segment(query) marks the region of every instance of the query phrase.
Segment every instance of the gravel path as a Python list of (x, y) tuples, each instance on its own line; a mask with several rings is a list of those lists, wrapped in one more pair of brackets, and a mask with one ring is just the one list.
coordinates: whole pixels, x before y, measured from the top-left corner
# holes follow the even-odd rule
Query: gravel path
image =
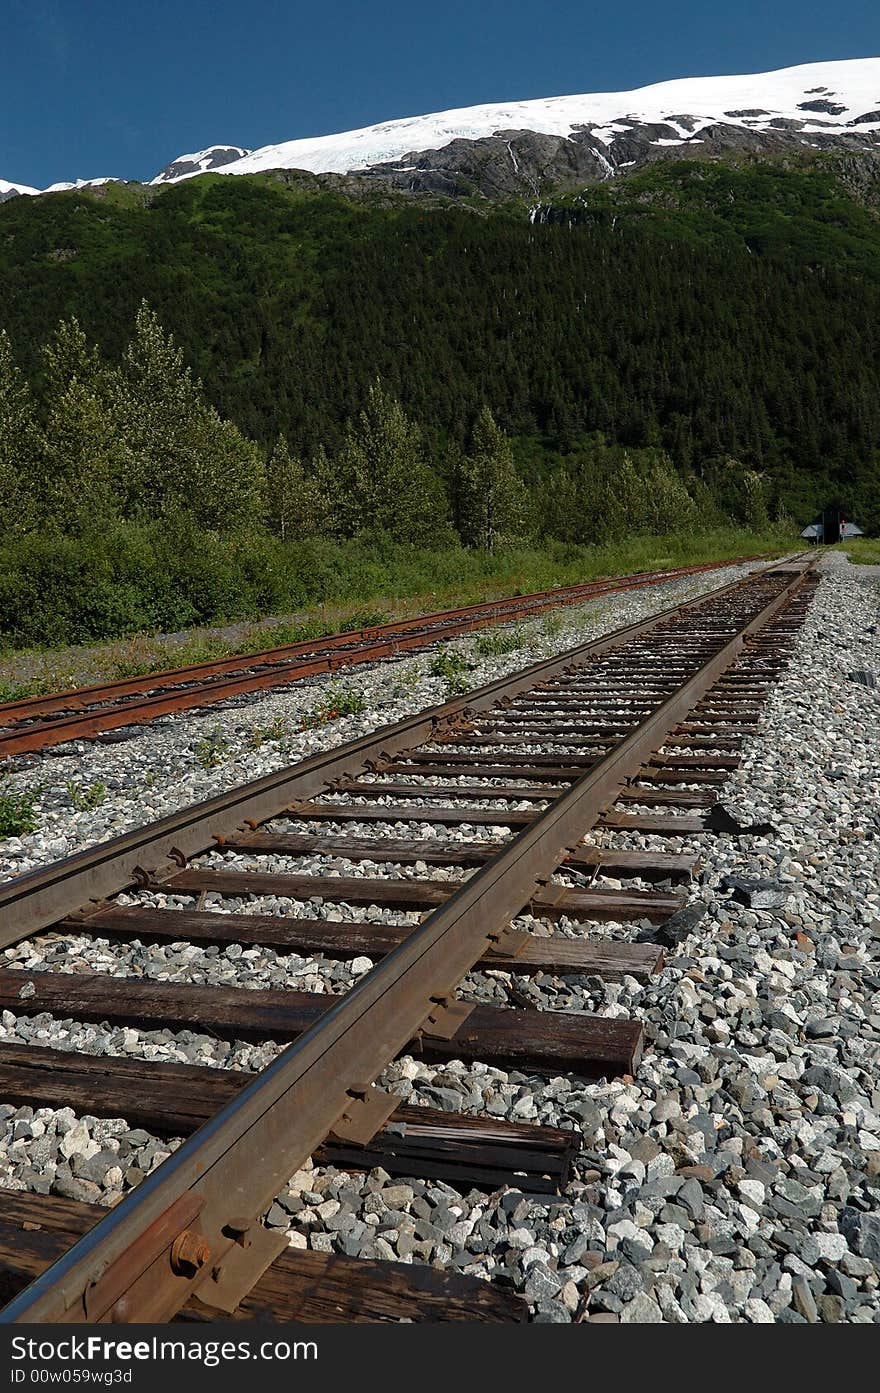
[[(438, 1068), (404, 1056), (380, 1080), (410, 1102), (566, 1127), (582, 1134), (575, 1179), (561, 1197), (525, 1196), (514, 1190), (461, 1193), (444, 1184), (304, 1166), (269, 1213), (268, 1223), (289, 1230), (291, 1246), (447, 1266), (508, 1283), (526, 1295), (539, 1321), (866, 1323), (880, 1321), (880, 774), (876, 755), (880, 724), (878, 607), (880, 575), (832, 553), (789, 670), (776, 687), (723, 801), (743, 821), (773, 823), (767, 836), (689, 838), (675, 849), (699, 851), (703, 864), (682, 930), (640, 928), (666, 938), (667, 967), (650, 984), (474, 972), (461, 987), (468, 999), (504, 1003), (509, 985), (538, 1005), (638, 1016), (646, 1026), (646, 1053), (635, 1077), (595, 1083), (534, 1077), (458, 1061)], [(71, 1110), (0, 1109), (0, 1184), (113, 1203), (175, 1147), (117, 1120), (77, 1119)], [(370, 968), (370, 958), (338, 963), (257, 949), (125, 944), (47, 934), (0, 957), (3, 964), (262, 987), (285, 984), (338, 993)], [(278, 1052), (273, 1044), (244, 1045), (190, 1032), (117, 1030), (23, 1013), (3, 1013), (0, 1038), (84, 1051), (258, 1069)], [(186, 763), (199, 718), (184, 717), (161, 732), (181, 803), (281, 763), (281, 750), (263, 747), (207, 774)], [(211, 909), (347, 917), (348, 907), (268, 899), (243, 902), (208, 897)], [(406, 697), (388, 697), (385, 719), (439, 696), (424, 659), (407, 661), (421, 673)], [(113, 831), (180, 804), (160, 799), (149, 814), (121, 789), (112, 802)], [(120, 756), (127, 765), (149, 739), (89, 752), (87, 779)], [(370, 725), (363, 715), (294, 738), (334, 743)], [(478, 682), (540, 655), (535, 644), (487, 663), (474, 674)], [(616, 603), (608, 627), (647, 612), (644, 595)], [(661, 839), (629, 833), (605, 837), (614, 845), (669, 848)], [(80, 830), (76, 815), (59, 807), (57, 835), (72, 838)], [(321, 873), (361, 874), (364, 864), (324, 860)], [(40, 843), (22, 846), (17, 864), (49, 854)], [(259, 707), (316, 698), (290, 692), (260, 701)], [(401, 912), (375, 910), (356, 917), (407, 923)], [(387, 679), (387, 668), (362, 678), (374, 694)], [(144, 895), (142, 902), (191, 905), (188, 898)], [(248, 858), (217, 852), (216, 864), (247, 864)], [(600, 927), (611, 936), (632, 936), (633, 925)], [(233, 717), (243, 733), (253, 708), (242, 708)], [(22, 783), (40, 778), (36, 767), (17, 776)], [(201, 778), (220, 781), (193, 793)]]

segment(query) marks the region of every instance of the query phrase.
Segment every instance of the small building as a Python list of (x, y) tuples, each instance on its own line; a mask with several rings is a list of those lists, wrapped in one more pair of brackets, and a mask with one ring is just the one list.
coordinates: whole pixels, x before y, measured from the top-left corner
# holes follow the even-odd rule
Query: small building
[(831, 545), (849, 538), (864, 535), (863, 530), (851, 521), (847, 520), (842, 509), (838, 507), (826, 507), (820, 517), (802, 530), (800, 536), (812, 543), (823, 543)]

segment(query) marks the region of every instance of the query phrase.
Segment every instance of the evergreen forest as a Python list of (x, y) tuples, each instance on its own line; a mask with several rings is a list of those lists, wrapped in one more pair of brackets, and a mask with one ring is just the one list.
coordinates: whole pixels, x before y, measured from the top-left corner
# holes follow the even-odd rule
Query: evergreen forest
[[(497, 554), (510, 547), (586, 547), (639, 535), (671, 535), (735, 525), (756, 531), (808, 521), (825, 502), (838, 501), (869, 531), (880, 529), (880, 224), (871, 202), (827, 159), (798, 166), (743, 161), (662, 163), (624, 180), (529, 206), (420, 198), (288, 172), (243, 178), (208, 176), (157, 189), (132, 184), (8, 201), (0, 211), (0, 631), (15, 642), (57, 641), (232, 614), (244, 604), (242, 574), (250, 568), (249, 608), (274, 603), (263, 574), (295, 550), (319, 574), (321, 548), (408, 548)], [(145, 595), (137, 563), (170, 539), (204, 558), (203, 572), (177, 584), (178, 612)], [(55, 575), (56, 622), (31, 594), (42, 567)], [(219, 584), (207, 558), (218, 545), (236, 552), (236, 577)]]

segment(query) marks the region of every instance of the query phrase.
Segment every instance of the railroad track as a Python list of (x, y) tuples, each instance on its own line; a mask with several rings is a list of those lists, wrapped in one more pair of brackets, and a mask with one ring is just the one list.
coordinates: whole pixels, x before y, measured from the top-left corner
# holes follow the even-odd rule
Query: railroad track
[(379, 661), (487, 626), (535, 616), (560, 606), (570, 606), (622, 590), (644, 587), (757, 558), (723, 561), (612, 578), (439, 612), (209, 662), (0, 704), (0, 758), (20, 755), (75, 740), (90, 740), (126, 726), (139, 726), (170, 714), (222, 702), (354, 665)]
[[(476, 1004), (457, 992), (475, 966), (516, 977), (536, 973), (648, 978), (662, 967), (662, 948), (634, 938), (633, 924), (666, 921), (683, 907), (696, 859), (676, 851), (676, 838), (697, 831), (736, 831), (716, 802), (804, 617), (816, 579), (810, 561), (797, 558), (712, 593), (0, 887), (0, 946), (11, 946), (46, 931), (111, 941), (261, 946), (344, 960), (367, 954), (378, 963), (344, 995), (192, 985), (91, 971), (0, 970), (0, 1007), (9, 1011), (144, 1028), (198, 1028), (225, 1038), (272, 1040), (288, 1047), (258, 1075), (22, 1046), (0, 1046), (0, 1090), (7, 1101), (126, 1119), (161, 1136), (185, 1136), (183, 1144), (108, 1213), (52, 1195), (6, 1193), (0, 1217), (3, 1322), (148, 1321), (266, 1315), (279, 1319), (524, 1319), (527, 1307), (515, 1294), (453, 1273), (287, 1249), (287, 1237), (260, 1221), (292, 1174), (310, 1157), (343, 1169), (372, 1169), (492, 1189), (553, 1190), (569, 1178), (577, 1135), (556, 1129), (407, 1108), (374, 1083), (401, 1051), (586, 1077), (629, 1074), (639, 1066), (643, 1031), (638, 1019)], [(662, 834), (669, 850), (634, 851), (614, 844), (632, 829)], [(556, 929), (544, 938), (523, 927), (525, 913)], [(284, 913), (260, 913), (264, 898), (283, 901)]]

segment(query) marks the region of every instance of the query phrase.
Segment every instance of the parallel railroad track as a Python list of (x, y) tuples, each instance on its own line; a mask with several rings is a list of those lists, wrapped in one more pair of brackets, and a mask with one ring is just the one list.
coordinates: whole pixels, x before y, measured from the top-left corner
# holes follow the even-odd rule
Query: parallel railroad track
[(0, 704), (0, 758), (23, 754), (75, 740), (92, 739), (115, 729), (147, 723), (173, 713), (218, 703), (358, 664), (374, 662), (491, 625), (534, 617), (557, 607), (575, 605), (597, 597), (738, 564), (735, 559), (611, 578), (454, 609), (213, 661)]
[[(195, 1026), (222, 1037), (286, 1042), (287, 1049), (259, 1075), (26, 1047), (0, 1046), (0, 1089), (5, 1100), (113, 1117), (188, 1140), (107, 1214), (47, 1195), (6, 1194), (0, 1221), (5, 1322), (237, 1317), (523, 1319), (527, 1308), (514, 1294), (455, 1274), (284, 1249), (287, 1240), (259, 1222), (290, 1176), (309, 1156), (335, 1166), (443, 1179), (452, 1184), (539, 1190), (564, 1186), (573, 1160), (575, 1133), (409, 1108), (374, 1086), (384, 1067), (403, 1051), (585, 1077), (631, 1073), (639, 1065), (643, 1029), (636, 1019), (474, 1004), (456, 993), (470, 969), (647, 978), (663, 965), (659, 946), (632, 938), (633, 923), (665, 921), (682, 907), (695, 860), (674, 850), (678, 835), (727, 827), (714, 805), (806, 612), (815, 579), (809, 560), (767, 569), (713, 593), (0, 887), (0, 946), (10, 946), (47, 929), (112, 941), (264, 946), (345, 960), (364, 954), (379, 962), (343, 996), (191, 985), (91, 972), (0, 970), (0, 1007), (14, 1012), (171, 1030)], [(618, 830), (657, 831), (670, 839), (670, 851), (635, 851), (613, 845)], [(266, 896), (290, 901), (286, 914), (247, 912)], [(546, 938), (522, 926), (525, 913), (556, 927)], [(381, 925), (357, 915), (375, 906), (389, 912)], [(181, 897), (185, 908), (160, 907), (156, 895)], [(317, 912), (329, 904), (350, 917), (328, 918)]]

